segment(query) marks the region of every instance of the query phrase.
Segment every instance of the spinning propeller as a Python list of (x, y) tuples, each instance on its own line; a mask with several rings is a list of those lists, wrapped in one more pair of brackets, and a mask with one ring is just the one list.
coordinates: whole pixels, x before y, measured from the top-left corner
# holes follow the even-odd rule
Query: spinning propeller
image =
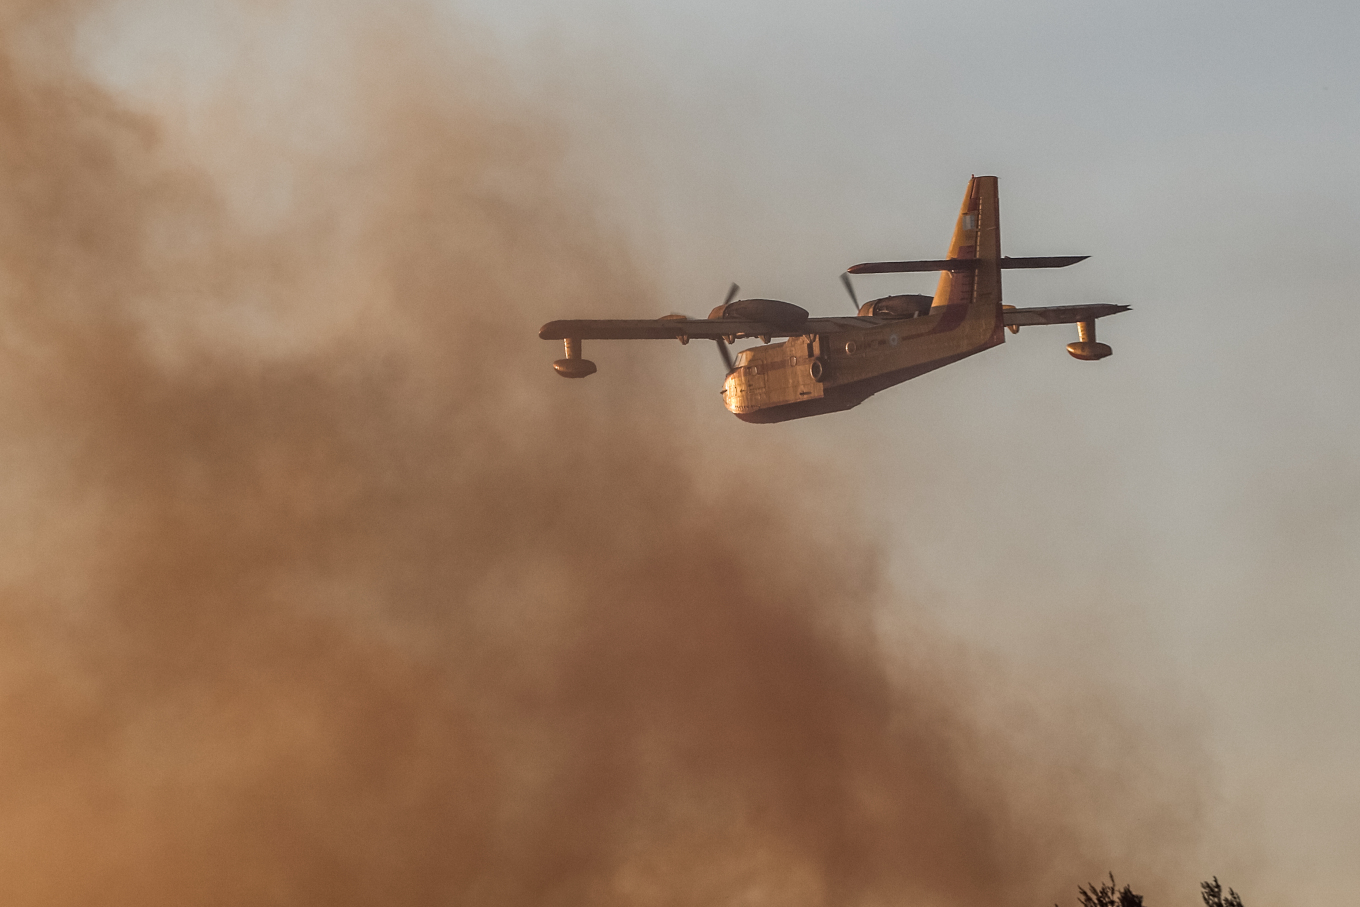
[(843, 272), (840, 278), (850, 297), (854, 306), (857, 316), (860, 309), (860, 305), (858, 299), (848, 272)]
[[(734, 361), (727, 344), (721, 336), (716, 339), (717, 346), (726, 368), (726, 372), (729, 374), (735, 369)], [(734, 299), (740, 290), (739, 286), (733, 282), (724, 301), (723, 306), (730, 304)]]

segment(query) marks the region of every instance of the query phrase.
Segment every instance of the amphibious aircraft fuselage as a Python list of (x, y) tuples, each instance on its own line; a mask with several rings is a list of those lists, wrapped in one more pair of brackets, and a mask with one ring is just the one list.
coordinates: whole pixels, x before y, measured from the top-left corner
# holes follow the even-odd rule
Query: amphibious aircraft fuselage
[(1005, 336), (999, 307), (989, 312), (980, 307), (966, 306), (907, 319), (856, 318), (851, 331), (803, 334), (780, 343), (741, 351), (726, 379), (723, 394), (727, 408), (745, 422), (773, 422), (850, 409), (877, 392), (1002, 343)]

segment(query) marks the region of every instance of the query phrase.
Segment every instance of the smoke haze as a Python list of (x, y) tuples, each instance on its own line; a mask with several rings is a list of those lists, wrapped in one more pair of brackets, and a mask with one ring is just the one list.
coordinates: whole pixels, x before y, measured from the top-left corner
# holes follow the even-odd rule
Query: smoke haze
[[(138, 7), (10, 2), (4, 9), (0, 82), (0, 284), (6, 516), (0, 568), (0, 898), (11, 905), (352, 904), (1046, 904), (1108, 868), (1135, 862), (1155, 893), (1194, 841), (1200, 783), (1193, 742), (1156, 740), (1103, 694), (1035, 693), (1038, 712), (1014, 715), (995, 694), (1010, 668), (981, 664), (922, 622), (908, 652), (885, 649), (874, 630), (886, 589), (875, 539), (818, 530), (830, 491), (793, 458), (727, 463), (702, 450), (684, 413), (629, 388), (627, 366), (584, 384), (558, 380), (535, 327), (552, 316), (656, 312), (666, 307), (570, 172), (551, 119), (499, 82), (495, 65), (420, 6), (246, 5), (223, 15), (241, 28), (207, 100), (170, 99), (154, 110), (95, 82), (81, 66), (82, 27), (138, 15)], [(285, 53), (271, 31), (292, 24)]]

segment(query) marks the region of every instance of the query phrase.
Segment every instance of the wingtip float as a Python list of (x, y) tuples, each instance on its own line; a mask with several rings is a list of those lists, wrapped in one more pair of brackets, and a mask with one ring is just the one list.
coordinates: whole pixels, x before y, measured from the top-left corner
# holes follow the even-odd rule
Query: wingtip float
[[(725, 301), (702, 320), (674, 314), (657, 319), (559, 320), (542, 326), (539, 338), (564, 341), (565, 357), (552, 364), (563, 377), (583, 378), (597, 371), (594, 363), (582, 357), (582, 341), (589, 339), (706, 339), (715, 341), (728, 371), (722, 392), (727, 408), (745, 422), (778, 422), (852, 408), (879, 391), (1001, 344), (1007, 329), (1013, 333), (1027, 325), (1078, 324), (1079, 340), (1066, 346), (1070, 356), (1088, 362), (1110, 357), (1112, 348), (1096, 340), (1095, 320), (1129, 310), (1128, 306), (1104, 304), (1023, 308), (1002, 305), (1001, 270), (1063, 268), (1085, 260), (1089, 256), (1001, 257), (997, 180), (993, 175), (970, 179), (946, 259), (860, 263), (841, 275), (857, 311), (853, 316), (813, 317), (802, 307), (775, 299), (736, 299), (739, 289), (734, 283)], [(848, 275), (917, 272), (940, 271), (936, 295), (896, 295), (859, 303)], [(742, 338), (758, 338), (765, 345), (745, 349), (733, 356), (727, 346)]]

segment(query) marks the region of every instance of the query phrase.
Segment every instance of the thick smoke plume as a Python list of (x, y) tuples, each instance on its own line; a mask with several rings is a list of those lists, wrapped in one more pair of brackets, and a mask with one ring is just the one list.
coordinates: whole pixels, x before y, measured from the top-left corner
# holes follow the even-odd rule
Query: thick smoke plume
[[(10, 1), (4, 9), (0, 71), (0, 388), (5, 514), (0, 579), (0, 899), (7, 905), (849, 904), (1037, 904), (1106, 868), (1079, 863), (1084, 815), (1065, 804), (1050, 816), (1005, 793), (1016, 775), (969, 721), (969, 695), (922, 663), (889, 667), (871, 629), (882, 591), (871, 543), (816, 533), (816, 495), (796, 494), (751, 463), (702, 467), (688, 427), (620, 380), (568, 385), (546, 368), (557, 352), (533, 336), (539, 321), (569, 313), (665, 310), (561, 169), (551, 122), (495, 87), (494, 69), (429, 37), (440, 25), (411, 7), (364, 15), (344, 5), (290, 8), (323, 35), (292, 49), (294, 70), (232, 71), (193, 117), (119, 98), (76, 64), (91, 8)], [(251, 98), (279, 92), (299, 103), (259, 113)], [(244, 5), (242, 22), (284, 17), (278, 6)]]

